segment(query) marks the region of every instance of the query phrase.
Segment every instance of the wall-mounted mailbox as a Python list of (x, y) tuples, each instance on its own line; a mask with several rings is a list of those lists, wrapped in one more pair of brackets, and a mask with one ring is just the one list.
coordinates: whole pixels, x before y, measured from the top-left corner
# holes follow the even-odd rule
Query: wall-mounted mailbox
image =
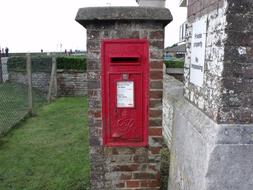
[(102, 61), (101, 59), (102, 66), (102, 98), (103, 120), (103, 142), (105, 146), (146, 146), (148, 139), (148, 108), (149, 86), (148, 41), (146, 40), (102, 40)]

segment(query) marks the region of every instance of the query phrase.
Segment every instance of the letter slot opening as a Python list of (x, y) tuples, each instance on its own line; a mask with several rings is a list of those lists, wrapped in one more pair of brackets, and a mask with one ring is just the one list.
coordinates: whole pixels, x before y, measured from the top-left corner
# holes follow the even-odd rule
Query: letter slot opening
[(111, 57), (111, 63), (138, 63), (139, 61), (139, 57)]

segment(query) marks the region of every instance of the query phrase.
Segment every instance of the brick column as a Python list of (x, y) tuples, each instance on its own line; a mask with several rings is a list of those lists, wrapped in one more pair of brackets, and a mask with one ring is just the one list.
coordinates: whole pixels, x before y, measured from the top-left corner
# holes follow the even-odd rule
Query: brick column
[[(185, 76), (186, 80), (185, 91), (185, 97), (199, 108), (211, 118), (218, 123), (231, 124), (235, 123), (242, 124), (253, 123), (252, 96), (253, 83), (252, 79), (253, 73), (252, 64), (253, 58), (253, 34), (252, 36), (253, 29), (252, 18), (253, 2), (248, 0), (236, 1), (238, 0), (215, 0), (211, 1), (189, 0), (188, 11), (188, 51), (186, 61), (186, 68)], [(204, 79), (204, 84), (202, 88), (196, 86), (190, 83), (190, 77), (189, 77), (191, 58), (191, 49), (190, 49), (192, 37), (192, 24), (207, 15), (208, 25), (207, 32)]]
[(183, 190), (187, 189), (192, 190), (202, 189), (207, 190), (247, 190), (252, 189), (253, 179), (253, 170), (252, 166), (253, 150), (253, 45), (253, 0), (188, 0), (187, 43), (186, 41), (187, 51), (185, 62), (185, 79), (184, 96), (187, 100), (181, 99), (175, 106), (174, 113), (171, 155), (170, 178), (169, 188), (175, 190)]
[[(159, 189), (160, 183), (160, 151), (162, 144), (162, 106), (163, 84), (162, 80), (163, 76), (163, 60), (164, 38), (164, 28), (172, 19), (170, 11), (164, 8), (122, 7), (103, 7), (101, 8), (84, 8), (79, 10), (77, 15), (76, 20), (87, 29), (87, 40), (88, 62), (87, 68), (88, 86), (88, 99), (89, 103), (88, 122), (90, 133), (89, 133), (91, 164), (91, 183), (92, 189), (97, 190), (130, 189)], [(101, 60), (101, 39), (148, 39), (149, 43), (150, 91), (149, 94), (150, 99), (149, 118), (149, 124), (148, 128), (149, 134), (149, 145), (146, 147), (104, 147), (102, 144), (102, 132), (103, 128), (101, 104)]]

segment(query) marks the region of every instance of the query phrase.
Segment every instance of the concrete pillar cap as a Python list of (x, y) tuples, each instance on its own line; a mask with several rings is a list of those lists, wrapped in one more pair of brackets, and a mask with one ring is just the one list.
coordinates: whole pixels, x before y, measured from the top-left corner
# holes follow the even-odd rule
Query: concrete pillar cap
[(161, 22), (165, 26), (173, 20), (173, 18), (169, 9), (165, 8), (151, 7), (88, 7), (86, 8), (81, 8), (79, 9), (75, 20), (83, 26), (85, 27), (87, 24), (96, 23), (123, 21), (123, 22), (128, 21), (141, 21), (143, 22), (148, 21)]

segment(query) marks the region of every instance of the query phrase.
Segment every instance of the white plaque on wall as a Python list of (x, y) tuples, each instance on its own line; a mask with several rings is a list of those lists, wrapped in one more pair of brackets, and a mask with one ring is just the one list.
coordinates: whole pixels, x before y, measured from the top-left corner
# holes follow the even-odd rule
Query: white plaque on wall
[(133, 108), (134, 106), (134, 82), (132, 81), (119, 81), (121, 82), (117, 82), (117, 107), (120, 108)]
[(207, 17), (204, 17), (199, 20), (193, 23), (192, 41), (191, 46), (191, 56), (190, 75), (190, 82), (200, 87), (204, 86), (203, 85), (204, 75), (205, 52), (206, 48), (207, 24)]

